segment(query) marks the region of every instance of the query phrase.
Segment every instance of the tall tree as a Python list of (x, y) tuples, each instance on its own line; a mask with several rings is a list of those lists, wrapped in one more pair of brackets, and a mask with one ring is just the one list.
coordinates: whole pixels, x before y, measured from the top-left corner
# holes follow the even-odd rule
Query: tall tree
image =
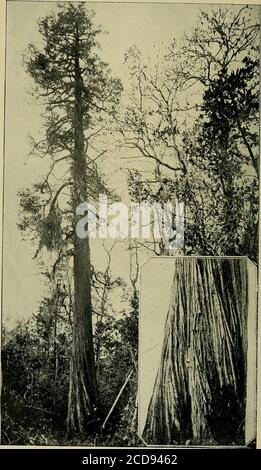
[[(35, 91), (45, 109), (45, 119), (44, 136), (40, 142), (33, 142), (32, 154), (49, 159), (50, 167), (43, 181), (34, 185), (33, 191), (27, 190), (21, 194), (21, 206), (23, 214), (21, 229), (29, 228), (40, 241), (36, 255), (45, 248), (56, 255), (53, 272), (59, 263), (72, 258), (74, 304), (72, 350), (71, 360), (67, 426), (68, 433), (88, 431), (88, 423), (94, 419), (97, 406), (97, 390), (94, 358), (91, 295), (91, 267), (89, 238), (81, 239), (76, 234), (76, 208), (84, 201), (97, 198), (99, 191), (107, 191), (97, 169), (97, 161), (108, 149), (100, 146), (111, 120), (115, 114), (121, 90), (120, 82), (112, 77), (109, 68), (97, 55), (97, 36), (102, 31), (94, 26), (92, 13), (88, 12), (82, 4), (70, 4), (58, 6), (58, 13), (50, 15), (39, 21), (39, 29), (43, 45), (40, 50), (33, 45), (29, 46), (29, 56), (26, 61), (27, 69), (35, 84)], [(56, 170), (59, 162), (60, 169)]]

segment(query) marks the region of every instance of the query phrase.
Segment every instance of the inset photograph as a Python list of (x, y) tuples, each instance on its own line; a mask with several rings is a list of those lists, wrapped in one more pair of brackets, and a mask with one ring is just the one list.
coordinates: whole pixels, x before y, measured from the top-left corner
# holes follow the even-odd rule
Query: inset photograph
[(156, 445), (243, 446), (251, 444), (255, 440), (256, 413), (256, 265), (244, 257), (159, 257), (150, 259), (143, 267), (141, 273), (141, 300), (139, 338), (139, 411), (138, 425), (140, 436), (147, 445)]

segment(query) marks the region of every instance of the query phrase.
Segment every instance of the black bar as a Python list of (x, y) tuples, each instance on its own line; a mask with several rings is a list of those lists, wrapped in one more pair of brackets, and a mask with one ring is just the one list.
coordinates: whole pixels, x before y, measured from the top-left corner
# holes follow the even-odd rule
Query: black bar
[(118, 469), (126, 465), (130, 468), (142, 466), (156, 466), (164, 467), (168, 466), (173, 469), (177, 469), (181, 467), (191, 465), (190, 469), (205, 465), (212, 465), (216, 467), (220, 465), (239, 465), (244, 468), (257, 468), (250, 465), (261, 464), (261, 450), (247, 448), (243, 449), (223, 449), (167, 448), (158, 449), (146, 448), (120, 448), (122, 449), (108, 448), (54, 449), (47, 448), (35, 449), (22, 448), (24, 449), (13, 449), (1, 447), (0, 451), (0, 463), (3, 469), (3, 463), (10, 465), (20, 466), (25, 465), (29, 468), (36, 468), (37, 465), (56, 465), (60, 467), (65, 466), (72, 465), (72, 468), (86, 468), (90, 467), (95, 468), (100, 467)]

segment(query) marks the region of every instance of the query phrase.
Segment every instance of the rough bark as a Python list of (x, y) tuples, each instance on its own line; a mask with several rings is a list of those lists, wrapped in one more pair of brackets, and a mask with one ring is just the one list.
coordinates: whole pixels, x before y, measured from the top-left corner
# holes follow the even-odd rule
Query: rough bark
[(177, 259), (169, 310), (167, 316), (160, 364), (149, 406), (143, 437), (147, 442), (155, 444), (184, 444), (188, 441), (195, 444), (223, 444), (242, 443), (245, 406), (246, 335), (247, 297), (247, 276), (245, 259), (192, 259)]
[(77, 235), (76, 230), (76, 209), (79, 204), (86, 200), (87, 180), (87, 170), (86, 161), (84, 153), (84, 140), (83, 117), (82, 98), (83, 86), (79, 61), (79, 36), (76, 24), (75, 43), (75, 98), (74, 121), (74, 150), (72, 171), (73, 181), (73, 190), (72, 197), (74, 216), (74, 264), (73, 268), (74, 278), (74, 308), (73, 331), (72, 349), (68, 406), (67, 429), (68, 434), (77, 431), (84, 433), (88, 431), (88, 422), (92, 421), (95, 414), (97, 402), (97, 393), (93, 341), (91, 297), (90, 270), (90, 249), (88, 237), (84, 239), (80, 239)]

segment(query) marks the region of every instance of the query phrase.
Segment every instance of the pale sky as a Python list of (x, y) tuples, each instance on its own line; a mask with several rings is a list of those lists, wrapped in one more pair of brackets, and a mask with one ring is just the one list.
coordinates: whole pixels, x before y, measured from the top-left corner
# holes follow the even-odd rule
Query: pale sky
[[(56, 10), (56, 3), (44, 2), (17, 2), (8, 1), (7, 6), (7, 43), (5, 145), (5, 163), (4, 174), (5, 182), (4, 225), (3, 322), (11, 327), (17, 319), (29, 318), (36, 309), (43, 292), (43, 280), (37, 273), (37, 267), (32, 259), (33, 250), (29, 242), (21, 242), (21, 234), (17, 228), (18, 191), (32, 184), (45, 174), (45, 168), (39, 159), (25, 159), (30, 150), (28, 134), (37, 139), (40, 135), (40, 115), (41, 109), (34, 98), (29, 94), (32, 83), (26, 74), (22, 64), (22, 58), (29, 43), (40, 44), (40, 39), (37, 24), (38, 19)], [(156, 4), (130, 4), (88, 3), (89, 7), (96, 12), (95, 22), (99, 24), (109, 33), (100, 37), (102, 59), (109, 63), (113, 73), (121, 78), (124, 86), (128, 88), (126, 70), (123, 64), (125, 51), (134, 44), (140, 49), (144, 56), (153, 57), (157, 48), (167, 46), (174, 37), (181, 38), (192, 30), (200, 10), (200, 5)], [(122, 169), (126, 164), (120, 159), (120, 155), (112, 155), (103, 161), (103, 169), (108, 179), (109, 184), (121, 194), (126, 190), (125, 173)], [(122, 247), (113, 261), (113, 271), (116, 276), (128, 276), (129, 268), (128, 253)], [(103, 263), (100, 249), (96, 251), (94, 262), (100, 269)], [(211, 6), (201, 5), (204, 10), (213, 8)]]

